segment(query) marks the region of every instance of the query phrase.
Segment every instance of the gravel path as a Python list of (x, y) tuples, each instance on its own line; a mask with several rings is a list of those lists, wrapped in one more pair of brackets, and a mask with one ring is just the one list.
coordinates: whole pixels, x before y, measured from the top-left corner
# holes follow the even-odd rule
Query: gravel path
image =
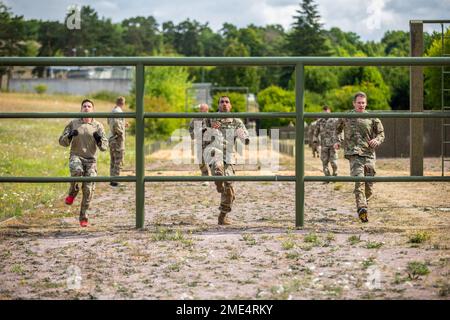
[[(376, 185), (376, 197), (372, 204), (368, 224), (361, 224), (356, 217), (351, 183), (306, 183), (305, 229), (295, 229), (294, 183), (236, 182), (237, 199), (231, 217), (234, 223), (223, 227), (217, 225), (219, 196), (212, 184), (207, 188), (199, 183), (147, 183), (146, 188), (146, 228), (135, 231), (134, 185), (130, 183), (114, 190), (106, 184), (98, 184), (92, 207), (89, 227), (83, 230), (77, 225), (78, 197), (72, 207), (63, 205), (63, 199), (58, 199), (51, 210), (41, 207), (19, 218), (6, 221), (0, 225), (0, 299), (243, 299), (449, 299), (450, 253), (450, 209), (448, 184), (431, 183), (421, 184), (387, 183)], [(393, 161), (380, 161), (380, 173), (384, 174), (393, 168)], [(306, 168), (308, 174), (321, 174), (315, 162)], [(169, 172), (165, 174), (193, 174), (193, 172)], [(292, 175), (288, 166), (280, 168)], [(256, 174), (253, 170), (238, 174)]]

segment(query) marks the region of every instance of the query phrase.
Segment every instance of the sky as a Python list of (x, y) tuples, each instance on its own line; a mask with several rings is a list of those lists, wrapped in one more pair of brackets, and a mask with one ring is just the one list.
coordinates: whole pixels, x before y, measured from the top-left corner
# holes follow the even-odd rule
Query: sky
[[(63, 21), (70, 6), (76, 5), (80, 6), (89, 5), (97, 11), (100, 17), (110, 18), (114, 22), (119, 22), (126, 18), (137, 16), (154, 16), (159, 24), (169, 20), (178, 23), (188, 18), (203, 23), (207, 23), (214, 31), (218, 31), (226, 21), (240, 27), (244, 27), (250, 24), (261, 26), (269, 24), (281, 24), (286, 30), (290, 28), (301, 0), (90, 0), (1, 0), (10, 8), (14, 14), (22, 15), (27, 19), (58, 20)], [(315, 0), (324, 28), (338, 27), (344, 31), (357, 33), (364, 41), (370, 40), (379, 41), (387, 30), (400, 30), (409, 31), (409, 20), (434, 20), (445, 19), (450, 20), (450, 0)], [(440, 30), (440, 25), (424, 25), (424, 31)]]

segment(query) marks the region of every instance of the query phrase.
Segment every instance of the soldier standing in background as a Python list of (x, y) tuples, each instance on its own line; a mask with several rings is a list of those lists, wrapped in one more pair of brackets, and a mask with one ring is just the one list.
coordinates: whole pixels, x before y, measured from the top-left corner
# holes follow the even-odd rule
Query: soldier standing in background
[(317, 153), (317, 157), (319, 157), (320, 151), (319, 141), (316, 139), (314, 133), (317, 126), (317, 120), (313, 120), (315, 121), (311, 122), (308, 128), (308, 135), (310, 147), (312, 148), (313, 158), (315, 158)]
[[(125, 153), (125, 130), (128, 124), (123, 118), (108, 118), (108, 123), (110, 130), (109, 142), (110, 154), (110, 176), (120, 176), (120, 172), (123, 166), (123, 162)], [(125, 98), (121, 96), (117, 98), (116, 105), (112, 110), (113, 113), (122, 113), (125, 105)], [(117, 181), (113, 181), (109, 184), (114, 187), (119, 185)]]
[[(375, 153), (375, 149), (383, 142), (385, 137), (383, 125), (378, 118), (343, 118), (338, 120), (336, 127), (336, 139), (335, 148), (338, 150), (342, 142), (339, 136), (344, 130), (344, 139), (343, 144), (344, 148), (345, 158), (349, 160), (351, 176), (375, 176), (375, 162), (376, 158)], [(368, 201), (373, 195), (373, 182), (356, 182), (354, 191), (358, 216), (362, 222), (368, 222)], [(359, 92), (354, 95), (353, 102), (354, 110), (349, 112), (366, 113), (367, 97), (364, 92)]]
[[(333, 171), (333, 176), (337, 176), (337, 153), (334, 147), (334, 143), (337, 139), (335, 138), (336, 124), (338, 120), (337, 118), (322, 118), (317, 121), (315, 132), (314, 131), (314, 136), (316, 140), (320, 141), (320, 156), (323, 166), (323, 171), (326, 176), (330, 176), (330, 172), (328, 167), (328, 163), (330, 163)], [(327, 113), (331, 113), (331, 108), (327, 105), (323, 106), (323, 111)]]
[[(69, 165), (71, 176), (97, 176), (97, 159), (98, 149), (105, 152), (108, 147), (108, 141), (105, 135), (103, 125), (99, 122), (92, 118), (73, 119), (65, 128), (59, 139), (59, 145), (66, 147), (70, 146), (70, 154)], [(82, 193), (83, 193), (79, 218), (80, 226), (85, 227), (88, 225), (88, 218), (87, 211), (91, 202), (95, 188), (95, 182), (82, 182)], [(66, 204), (71, 205), (80, 190), (77, 182), (70, 183), (69, 195), (65, 199)], [(94, 111), (94, 103), (90, 100), (86, 99), (81, 102), (81, 112), (89, 113)]]
[[(200, 142), (195, 140), (195, 137), (202, 138), (203, 134), (207, 127), (208, 119), (192, 118), (189, 124), (189, 131), (192, 141), (193, 139), (195, 144)], [(210, 175), (208, 167), (204, 160), (203, 155), (204, 150), (209, 141), (202, 139), (201, 150), (202, 154), (200, 159), (195, 158), (199, 162), (199, 167), (202, 176), (208, 176)], [(204, 112), (204, 113), (208, 112), (209, 108), (208, 104), (203, 103), (199, 105), (199, 112)], [(207, 186), (210, 184), (206, 181), (202, 183), (203, 186)], [(197, 129), (200, 132), (196, 132)]]

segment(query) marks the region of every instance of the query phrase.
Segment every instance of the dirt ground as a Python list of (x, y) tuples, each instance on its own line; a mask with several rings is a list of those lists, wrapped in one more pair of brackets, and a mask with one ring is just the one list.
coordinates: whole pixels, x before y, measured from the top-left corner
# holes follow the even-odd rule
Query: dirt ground
[[(305, 203), (305, 228), (295, 229), (295, 184), (288, 182), (235, 182), (237, 197), (231, 216), (233, 224), (229, 226), (217, 226), (219, 196), (212, 183), (208, 186), (193, 183), (146, 183), (146, 227), (142, 230), (135, 230), (135, 187), (131, 182), (115, 190), (105, 183), (98, 183), (90, 214), (90, 227), (83, 229), (79, 227), (77, 217), (81, 197), (77, 198), (73, 206), (65, 206), (62, 199), (57, 199), (51, 208), (39, 207), (23, 216), (0, 223), (0, 299), (450, 299), (450, 187), (448, 183), (377, 183), (376, 196), (370, 203), (369, 223), (363, 225), (357, 218), (354, 205), (353, 183), (306, 183)], [(176, 166), (167, 163), (162, 150), (148, 166), (149, 174), (198, 175), (194, 165), (184, 166), (182, 171), (175, 171)], [(378, 175), (408, 175), (408, 159), (378, 159)], [(312, 159), (308, 151), (306, 158), (306, 175), (322, 175), (319, 159)], [(425, 170), (428, 175), (440, 175), (439, 159), (426, 159)], [(293, 174), (293, 159), (282, 155), (279, 174)], [(340, 158), (340, 175), (348, 174), (348, 162)], [(258, 171), (241, 171), (239, 175), (257, 175)]]

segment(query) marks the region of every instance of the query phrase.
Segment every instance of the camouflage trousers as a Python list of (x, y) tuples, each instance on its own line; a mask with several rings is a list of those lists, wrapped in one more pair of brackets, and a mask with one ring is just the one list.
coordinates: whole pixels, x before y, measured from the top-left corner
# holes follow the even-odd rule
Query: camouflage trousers
[[(202, 148), (202, 156), (201, 160), (199, 164), (199, 168), (202, 176), (208, 176), (210, 175), (209, 171), (209, 167), (205, 160), (204, 155), (204, 148)], [(200, 160), (199, 158), (198, 160)]]
[(320, 146), (318, 142), (313, 142), (311, 147), (312, 149), (313, 157), (316, 157), (316, 153), (317, 153), (317, 157), (319, 157), (320, 153)]
[(337, 153), (333, 146), (323, 146), (322, 144), (321, 149), (321, 158), (320, 156), (323, 166), (323, 171), (326, 176), (330, 176), (330, 173), (328, 165), (330, 163), (332, 168), (333, 174), (333, 175), (337, 175), (337, 162), (338, 156), (337, 158)]
[(118, 148), (114, 147), (114, 145), (110, 145), (110, 176), (120, 176), (120, 173), (123, 167), (124, 152), (125, 150)]
[[(72, 155), (70, 158), (69, 163), (70, 172), (71, 176), (97, 176), (97, 167), (96, 160), (90, 159), (89, 160), (84, 158)], [(90, 205), (93, 195), (95, 188), (95, 182), (83, 182), (81, 187), (83, 195), (82, 197), (80, 213), (80, 218), (87, 218), (87, 211)], [(69, 195), (74, 197), (78, 194), (79, 190), (79, 183), (71, 182), (69, 190)]]
[(202, 164), (199, 164), (199, 168), (201, 172), (202, 176), (209, 176), (209, 172), (208, 165), (204, 163), (200, 163)]
[[(220, 213), (229, 213), (232, 209), (232, 205), (235, 199), (235, 192), (231, 182), (227, 181), (215, 181), (216, 186), (219, 193), (221, 193), (221, 200), (219, 208)], [(235, 172), (233, 166), (230, 164), (226, 164), (222, 161), (217, 161), (212, 163), (211, 168), (211, 172), (213, 176), (233, 176)]]
[[(357, 176), (361, 177), (366, 176), (375, 176), (376, 172), (375, 167), (375, 159), (356, 155), (347, 156), (350, 162), (350, 176)], [(367, 208), (368, 204), (367, 201), (372, 197), (373, 193), (373, 182), (356, 182), (354, 190), (357, 208)]]

